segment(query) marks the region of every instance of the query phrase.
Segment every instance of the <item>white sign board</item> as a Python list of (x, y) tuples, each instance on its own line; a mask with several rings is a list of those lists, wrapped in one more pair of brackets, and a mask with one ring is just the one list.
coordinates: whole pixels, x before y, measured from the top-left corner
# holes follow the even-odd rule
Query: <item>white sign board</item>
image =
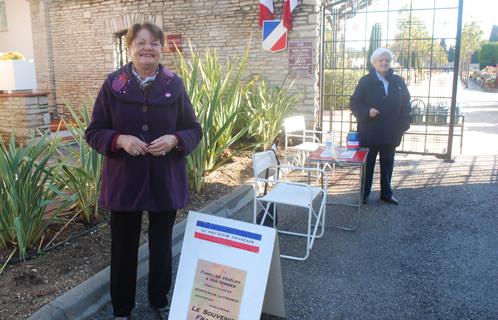
[(244, 222), (204, 214), (190, 211), (189, 212), (169, 317), (170, 320), (236, 320), (250, 320), (259, 319), (262, 312), (281, 317), (285, 317), (278, 239), (275, 229)]

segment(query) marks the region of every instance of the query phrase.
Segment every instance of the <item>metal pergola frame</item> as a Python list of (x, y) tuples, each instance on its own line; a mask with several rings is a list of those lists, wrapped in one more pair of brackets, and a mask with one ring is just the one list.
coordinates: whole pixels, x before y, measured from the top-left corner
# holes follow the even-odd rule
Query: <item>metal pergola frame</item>
[[(462, 24), (462, 18), (463, 0), (455, 0), (455, 5), (451, 9), (457, 9), (456, 38), (448, 37), (455, 40), (455, 52), (452, 77), (451, 100), (449, 96), (440, 97), (431, 91), (431, 80), (434, 73), (441, 72), (441, 68), (434, 67), (433, 58), (435, 53), (434, 42), (438, 40), (434, 37), (434, 26), (437, 22), (433, 22), (431, 35), (427, 39), (421, 38), (405, 39), (409, 46), (413, 42), (424, 40), (431, 41), (432, 45), (430, 55), (429, 67), (420, 69), (428, 72), (429, 87), (427, 95), (423, 97), (427, 103), (426, 114), (421, 115), (426, 118), (424, 131), (424, 126), (420, 126), (420, 132), (407, 132), (406, 136), (410, 138), (423, 139), (424, 150), (411, 150), (401, 148), (400, 152), (429, 155), (451, 161), (454, 150), (454, 137), (460, 137), (460, 151), (462, 147), (464, 118), (461, 114), (457, 114), (457, 103), (456, 99), (458, 83)], [(346, 96), (342, 87), (342, 94), (330, 94), (326, 92), (326, 70), (343, 71), (342, 85), (344, 88), (344, 71), (349, 69), (344, 67), (327, 69), (326, 62), (327, 46), (333, 50), (338, 46), (342, 45), (343, 55), (346, 51), (347, 40), (335, 40), (336, 44), (334, 46), (330, 45), (334, 40), (326, 40), (327, 23), (337, 17), (338, 13), (343, 17), (344, 28), (342, 36), (346, 31), (346, 21), (358, 12), (367, 15), (369, 6), (377, 0), (335, 0), (322, 2), (320, 13), (320, 69), (319, 80), (320, 108), (317, 121), (318, 127), (323, 130), (326, 125), (324, 121), (325, 113), (329, 112), (330, 129), (332, 129), (334, 118), (335, 106), (328, 108), (324, 101), (342, 97), (340, 133), (340, 140), (348, 134), (342, 130), (345, 126), (349, 132), (355, 125), (353, 117), (349, 115), (349, 119), (345, 116), (344, 103)], [(449, 102), (447, 115), (449, 119), (443, 126), (435, 127), (433, 122), (435, 115), (429, 112), (430, 103), (439, 99)], [(443, 152), (427, 149), (428, 137), (439, 143), (437, 139), (441, 139), (441, 144), (445, 143), (445, 149), (438, 145)], [(412, 15), (412, 3), (417, 0), (411, 0), (409, 9), (410, 23)], [(433, 20), (436, 15), (436, 0), (432, 0), (434, 4)], [(338, 59), (335, 52), (328, 56)], [(407, 67), (408, 76), (410, 77), (411, 67)], [(412, 53), (408, 46), (408, 60)], [(454, 130), (457, 124), (461, 131)], [(336, 84), (332, 80), (332, 86), (336, 89)], [(448, 79), (451, 73), (446, 69)], [(385, 0), (389, 5), (389, 1), (393, 2), (396, 0)], [(331, 37), (338, 37), (334, 33)], [(419, 70), (414, 67), (415, 73)], [(365, 64), (363, 70), (367, 69)], [(386, 10), (389, 16), (390, 11)], [(389, 29), (389, 19), (387, 23)], [(410, 33), (412, 28), (410, 24)], [(401, 67), (400, 71), (404, 71)]]

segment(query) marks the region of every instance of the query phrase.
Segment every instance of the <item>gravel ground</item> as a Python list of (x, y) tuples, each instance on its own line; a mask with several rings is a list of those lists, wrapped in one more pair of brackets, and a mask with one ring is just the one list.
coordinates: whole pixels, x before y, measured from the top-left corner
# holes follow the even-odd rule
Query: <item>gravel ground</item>
[[(282, 260), (282, 267), (286, 308), (288, 319), (498, 319), (498, 251), (496, 245), (498, 234), (498, 155), (459, 156), (454, 163), (446, 163), (432, 157), (412, 157), (400, 155), (397, 159), (393, 181), (401, 206), (391, 206), (378, 201), (378, 192), (373, 192), (370, 203), (362, 208), (361, 216), (355, 216), (353, 208), (342, 206), (328, 206), (325, 236), (316, 241), (309, 259), (304, 262)], [(280, 228), (295, 228), (304, 222), (302, 212), (291, 208), (280, 207)], [(134, 318), (153, 319), (147, 306), (145, 281), (140, 283), (137, 295), (137, 306), (133, 314)], [(280, 236), (281, 253), (300, 252), (305, 249), (303, 240)], [(350, 221), (355, 218), (360, 218), (360, 227), (354, 232), (342, 231), (331, 226)], [(248, 204), (235, 218), (247, 221), (251, 219), (252, 207)], [(94, 319), (111, 319), (111, 307), (107, 306)], [(349, 196), (337, 195), (338, 201)], [(178, 264), (178, 256), (175, 260), (175, 271)]]

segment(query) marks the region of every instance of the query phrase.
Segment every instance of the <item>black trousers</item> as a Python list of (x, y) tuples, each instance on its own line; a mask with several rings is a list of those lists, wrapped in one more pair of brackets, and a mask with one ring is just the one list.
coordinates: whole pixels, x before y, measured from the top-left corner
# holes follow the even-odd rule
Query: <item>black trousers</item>
[[(113, 212), (111, 214), (111, 262), (110, 291), (113, 308), (114, 316), (129, 316), (135, 305), (135, 300), (139, 241), (142, 221), (142, 211), (134, 212)], [(176, 210), (163, 212), (149, 212), (148, 244), (149, 250), (148, 296), (150, 305), (156, 308), (165, 307), (168, 303), (168, 293), (170, 289), (172, 280), (172, 252), (171, 248), (172, 236), (172, 230), (176, 215)]]
[(380, 160), (380, 175), (381, 197), (389, 198), (392, 196), (391, 179), (393, 170), (396, 145), (380, 145), (378, 146), (368, 146), (369, 150), (366, 161), (365, 183), (363, 191), (364, 198), (368, 197), (371, 191), (373, 177), (377, 155), (379, 154)]

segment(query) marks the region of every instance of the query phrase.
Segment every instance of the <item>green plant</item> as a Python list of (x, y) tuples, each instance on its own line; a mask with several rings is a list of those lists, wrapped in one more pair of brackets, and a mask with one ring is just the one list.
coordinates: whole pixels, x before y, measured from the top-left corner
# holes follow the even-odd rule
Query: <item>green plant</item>
[[(50, 165), (49, 161), (56, 152), (57, 140), (50, 140), (46, 135), (36, 139), (32, 138), (24, 147), (17, 147), (15, 138), (12, 132), (8, 147), (0, 136), (0, 248), (4, 248), (10, 245), (14, 245), (18, 251), (21, 259), (25, 258), (28, 249), (43, 241), (44, 233), (49, 225), (58, 219), (58, 215), (73, 201), (61, 192), (62, 186), (54, 177), (54, 171), (55, 167)], [(49, 206), (54, 208), (49, 211)]]
[(292, 110), (297, 103), (299, 96), (298, 94), (290, 94), (289, 89), (278, 87), (269, 87), (265, 81), (261, 81), (259, 86), (253, 86), (246, 94), (246, 106), (247, 110), (246, 114), (248, 129), (248, 135), (255, 138), (256, 142), (256, 147), (266, 150), (270, 148), (275, 139), (281, 130), (283, 120)]
[(480, 50), (479, 53), (479, 57), (480, 67), (483, 68), (486, 66), (491, 66), (495, 67), (498, 63), (498, 43), (487, 43), (482, 45)]
[(349, 107), (349, 101), (350, 97), (354, 92), (360, 78), (366, 74), (367, 70), (361, 69), (335, 69), (331, 70), (325, 70), (324, 92), (323, 105), (327, 110), (340, 110), (342, 109), (347, 110)]
[(230, 146), (244, 135), (247, 129), (234, 133), (234, 126), (242, 110), (241, 103), (247, 86), (240, 81), (244, 70), (247, 57), (247, 51), (240, 62), (235, 59), (227, 60), (225, 64), (221, 64), (216, 52), (208, 49), (202, 57), (190, 48), (191, 60), (187, 61), (184, 56), (180, 55), (179, 75), (183, 78), (187, 92), (195, 109), (198, 118), (203, 130), (203, 136), (198, 146), (187, 159), (187, 165), (190, 185), (196, 193), (201, 191), (205, 174), (217, 168), (228, 159), (223, 155)]
[(368, 69), (372, 68), (372, 66), (370, 60), (371, 56), (376, 49), (380, 47), (381, 47), (382, 33), (381, 24), (379, 23), (375, 23), (372, 27), (371, 31), (371, 35), (370, 37), (368, 53), (367, 60), (367, 67)]
[(0, 56), (0, 60), (25, 60), (25, 58), (21, 53), (17, 52), (7, 52)]
[[(62, 183), (64, 183), (66, 191), (75, 197), (75, 208), (79, 215), (80, 220), (86, 223), (92, 223), (98, 215), (98, 199), (100, 192), (100, 186), (103, 164), (103, 156), (98, 153), (87, 144), (84, 137), (84, 132), (90, 121), (90, 114), (87, 107), (87, 103), (83, 102), (81, 118), (70, 105), (66, 101), (66, 106), (71, 113), (71, 117), (70, 121), (64, 122), (73, 140), (76, 144), (61, 144), (61, 150), (64, 155), (73, 161), (62, 162), (59, 178)], [(94, 101), (89, 101), (92, 105)]]

